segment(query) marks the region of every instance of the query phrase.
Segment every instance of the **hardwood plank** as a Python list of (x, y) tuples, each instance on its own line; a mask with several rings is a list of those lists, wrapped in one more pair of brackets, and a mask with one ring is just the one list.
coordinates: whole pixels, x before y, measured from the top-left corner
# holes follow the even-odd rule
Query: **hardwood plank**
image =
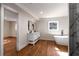
[(63, 52), (67, 52), (68, 54), (68, 47), (66, 46), (58, 45), (53, 41), (43, 40), (39, 40), (35, 45), (35, 46), (29, 44), (29, 45), (25, 47), (21, 50), (20, 51), (16, 51), (16, 38), (10, 38), (6, 39), (9, 43), (4, 44), (4, 52), (5, 50), (4, 55), (7, 56), (60, 56), (60, 53), (59, 55), (58, 51)]
[(9, 36), (9, 38), (5, 38), (4, 41), (4, 56), (16, 56), (17, 55), (16, 46), (16, 38), (14, 37), (10, 38)]

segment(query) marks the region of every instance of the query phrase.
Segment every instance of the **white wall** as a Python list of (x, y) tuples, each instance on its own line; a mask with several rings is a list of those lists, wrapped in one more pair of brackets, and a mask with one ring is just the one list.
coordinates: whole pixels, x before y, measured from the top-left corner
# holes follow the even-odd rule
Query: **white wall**
[(19, 50), (25, 47), (28, 43), (27, 39), (28, 27), (28, 20), (26, 15), (25, 12), (21, 11), (21, 13), (19, 13), (18, 25), (19, 27), (18, 26), (19, 38)]
[[(61, 31), (63, 28), (64, 32), (64, 35), (69, 35), (69, 19), (66, 15), (66, 17), (62, 17), (50, 18), (41, 18), (37, 23), (37, 30), (41, 33), (41, 37), (45, 39), (48, 39), (53, 40), (52, 37), (53, 39), (53, 35), (61, 35)], [(57, 31), (51, 31), (53, 32), (48, 31), (48, 22), (51, 21), (58, 21), (59, 23), (59, 30)]]
[(5, 20), (4, 23), (4, 37), (6, 37), (11, 36), (16, 37), (15, 24), (17, 23), (14, 21), (9, 21)]
[(16, 21), (10, 21), (10, 36), (16, 37), (16, 34), (17, 30), (15, 29), (16, 23)]
[(10, 36), (10, 22), (5, 20), (4, 23), (4, 37), (6, 37)]
[(17, 50), (20, 50), (25, 47), (28, 43), (27, 39), (28, 27), (28, 20), (32, 20), (34, 18), (32, 16), (20, 8), (14, 4), (4, 4), (14, 9), (18, 12), (18, 19), (16, 20), (17, 26)]
[(18, 16), (19, 14), (18, 19), (18, 24), (19, 28), (18, 26), (19, 36), (19, 50), (25, 47), (28, 43), (27, 37), (28, 29), (28, 20), (31, 20), (32, 16), (27, 13), (24, 11), (20, 9), (19, 12)]

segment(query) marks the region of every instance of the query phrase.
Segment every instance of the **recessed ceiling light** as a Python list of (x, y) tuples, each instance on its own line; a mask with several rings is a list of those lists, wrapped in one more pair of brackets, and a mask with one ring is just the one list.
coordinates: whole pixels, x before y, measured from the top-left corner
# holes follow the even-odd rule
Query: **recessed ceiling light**
[(43, 14), (43, 11), (40, 11), (40, 14)]

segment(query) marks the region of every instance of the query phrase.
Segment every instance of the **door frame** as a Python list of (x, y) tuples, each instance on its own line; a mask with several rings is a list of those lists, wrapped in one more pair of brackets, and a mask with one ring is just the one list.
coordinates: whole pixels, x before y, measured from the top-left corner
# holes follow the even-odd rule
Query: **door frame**
[(4, 48), (3, 41), (3, 35), (4, 23), (4, 8), (2, 2), (1, 4), (1, 41), (0, 39), (1, 43), (0, 41), (1, 45), (1, 54), (0, 55), (3, 56), (4, 54), (4, 50), (3, 46)]
[[(1, 43), (0, 41), (1, 45), (1, 54), (0, 55), (3, 56), (4, 56), (4, 41), (3, 43), (4, 37), (4, 24), (5, 14), (4, 16), (5, 5), (1, 3), (1, 41), (0, 39)], [(16, 50), (18, 51), (19, 42), (19, 38), (18, 35), (19, 37), (18, 32), (18, 26), (19, 28), (18, 21), (18, 16), (19, 14), (17, 12), (17, 18), (16, 22), (17, 26), (16, 35)]]

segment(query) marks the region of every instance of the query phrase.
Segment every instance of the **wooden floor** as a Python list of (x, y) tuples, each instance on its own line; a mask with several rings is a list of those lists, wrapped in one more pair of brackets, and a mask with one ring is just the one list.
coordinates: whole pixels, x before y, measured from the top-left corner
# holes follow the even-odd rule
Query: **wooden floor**
[(4, 40), (4, 55), (7, 56), (13, 56), (17, 55), (16, 51), (17, 53), (16, 48), (16, 38), (7, 38), (5, 39)]
[[(60, 54), (62, 54), (62, 51), (63, 53), (68, 53), (68, 47), (66, 46), (57, 45), (55, 42), (52, 41), (47, 41), (47, 40), (40, 40), (35, 44), (35, 46), (32, 45), (29, 45), (24, 48), (18, 52), (16, 51), (16, 39), (13, 38), (5, 39), (5, 40), (10, 41), (9, 43), (4, 44), (4, 50), (5, 52), (4, 52), (4, 55), (6, 55), (6, 56), (59, 56)], [(60, 52), (61, 52), (61, 53)]]

